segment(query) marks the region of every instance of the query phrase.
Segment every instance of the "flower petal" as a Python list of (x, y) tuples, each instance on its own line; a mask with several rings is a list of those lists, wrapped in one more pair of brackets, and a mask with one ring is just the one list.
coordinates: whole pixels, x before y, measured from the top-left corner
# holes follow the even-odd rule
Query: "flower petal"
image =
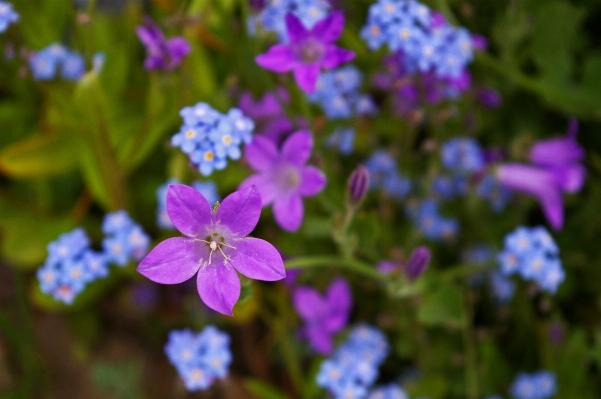
[(279, 158), (278, 151), (275, 143), (270, 138), (260, 137), (254, 137), (252, 143), (245, 146), (245, 159), (254, 170), (259, 171), (270, 171)]
[(243, 181), (238, 188), (238, 190), (246, 189), (254, 185), (256, 187), (260, 194), (262, 202), (262, 206), (264, 207), (272, 203), (276, 195), (277, 191), (274, 185), (274, 183), (269, 174), (261, 173), (250, 176)]
[(234, 268), (222, 264), (215, 266), (211, 265), (204, 267), (199, 271), (197, 281), (197, 288), (201, 299), (209, 308), (226, 315), (232, 315), (232, 310), (240, 295), (240, 280)]
[(330, 333), (318, 325), (314, 326), (307, 326), (305, 329), (305, 333), (311, 345), (317, 352), (321, 354), (326, 355), (331, 353), (333, 349), (332, 339)]
[(327, 178), (323, 172), (317, 168), (313, 166), (307, 166), (302, 169), (301, 176), (301, 185), (300, 183), (299, 191), (302, 196), (313, 196), (320, 192), (325, 186), (327, 182)]
[(255, 227), (258, 222), (260, 215), (262, 206), (261, 201), (261, 196), (254, 185), (243, 190), (237, 191), (227, 196), (220, 205), (213, 219), (224, 225), (228, 226), (231, 231), (239, 236), (244, 237), (250, 233)]
[(286, 273), (281, 255), (275, 247), (270, 243), (261, 239), (248, 237), (235, 242), (236, 249), (232, 256), (231, 265), (243, 275), (252, 279), (267, 281), (276, 281), (285, 278)]
[(341, 64), (349, 61), (355, 58), (355, 54), (353, 51), (344, 49), (336, 46), (331, 45), (327, 47), (325, 54), (321, 62), (321, 64), (324, 68), (329, 69), (334, 68)]
[(343, 277), (338, 278), (331, 284), (326, 293), (326, 298), (328, 303), (329, 313), (324, 322), (326, 329), (331, 332), (336, 332), (342, 329), (348, 321), (348, 319), (352, 305), (352, 293), (350, 287)]
[(307, 321), (320, 319), (324, 313), (327, 303), (315, 289), (309, 287), (299, 286), (293, 291), (292, 301), (295, 308), (300, 317)]
[(313, 138), (311, 133), (307, 130), (300, 130), (295, 132), (288, 137), (282, 145), (282, 158), (291, 163), (298, 166), (304, 165), (308, 160), (311, 154), (313, 146)]
[(307, 37), (309, 33), (305, 27), (301, 20), (291, 13), (287, 13), (285, 17), (285, 21), (288, 35), (289, 38), (292, 43), (296, 43), (301, 41)]
[(191, 47), (187, 40), (182, 37), (173, 37), (166, 42), (166, 45), (168, 52), (172, 58), (174, 58), (179, 61), (180, 60), (191, 52)]
[(182, 184), (172, 184), (168, 186), (167, 197), (167, 212), (174, 226), (182, 233), (190, 237), (195, 237), (205, 232), (205, 226), (210, 224), (212, 213), (211, 206), (203, 195), (193, 188)]
[(320, 41), (328, 43), (333, 43), (339, 38), (342, 33), (344, 26), (345, 19), (344, 14), (340, 11), (334, 11), (325, 18), (317, 22), (314, 26), (311, 32), (315, 37), (319, 38)]
[(290, 197), (279, 198), (274, 201), (273, 211), (276, 222), (285, 230), (292, 232), (298, 230), (302, 222), (304, 210), (302, 200), (298, 194)]
[(276, 44), (270, 48), (267, 52), (259, 55), (255, 59), (256, 63), (260, 66), (268, 70), (279, 73), (283, 73), (292, 70), (297, 61), (296, 57), (293, 51), (288, 45)]
[(192, 277), (198, 270), (200, 266), (199, 255), (195, 249), (193, 240), (186, 237), (174, 237), (166, 240), (160, 243), (149, 253), (142, 260), (138, 266), (137, 271), (152, 281), (163, 284), (175, 284), (183, 282)]
[(318, 64), (297, 64), (293, 69), (293, 73), (296, 81), (298, 85), (305, 93), (310, 94), (314, 92), (319, 74), (319, 69), (320, 69)]

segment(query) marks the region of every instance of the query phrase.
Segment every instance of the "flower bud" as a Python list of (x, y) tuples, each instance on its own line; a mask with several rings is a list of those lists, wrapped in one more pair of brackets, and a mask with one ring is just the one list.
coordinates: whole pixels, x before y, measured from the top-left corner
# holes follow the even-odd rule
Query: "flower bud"
[(406, 265), (406, 273), (409, 279), (413, 280), (420, 276), (424, 271), (427, 267), (430, 261), (431, 257), (431, 253), (429, 249), (425, 246), (420, 246), (415, 248), (411, 255), (409, 260)]
[(348, 201), (351, 206), (356, 206), (365, 196), (367, 192), (369, 185), (369, 173), (367, 169), (364, 165), (359, 165), (351, 174), (348, 180), (347, 189)]

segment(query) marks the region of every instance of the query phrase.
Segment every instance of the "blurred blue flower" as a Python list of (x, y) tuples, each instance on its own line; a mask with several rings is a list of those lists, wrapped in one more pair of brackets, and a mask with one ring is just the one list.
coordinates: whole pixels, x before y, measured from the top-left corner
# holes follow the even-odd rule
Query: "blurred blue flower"
[(262, 10), (255, 19), (265, 31), (271, 31), (276, 33), (281, 43), (286, 43), (289, 41), (285, 22), (285, 17), (287, 13), (291, 13), (301, 20), (304, 26), (308, 29), (312, 28), (316, 22), (326, 17), (331, 6), (328, 0), (268, 0)]
[(472, 173), (480, 171), (484, 166), (484, 159), (482, 151), (478, 143), (475, 139), (466, 137), (456, 137), (443, 143), (441, 149), (441, 157), (443, 165), (447, 168), (457, 173)]
[(229, 347), (230, 339), (228, 335), (213, 326), (207, 326), (201, 333), (195, 334), (190, 330), (172, 330), (169, 334), (168, 342), (165, 346), (165, 352), (170, 362), (174, 365), (188, 390), (193, 391), (207, 389), (216, 378), (223, 378), (227, 376), (232, 357)]
[(555, 394), (557, 387), (556, 385), (555, 374), (548, 371), (542, 370), (532, 374), (520, 373), (513, 382), (510, 388), (510, 392), (515, 399), (549, 399)]
[(392, 383), (382, 386), (376, 387), (371, 391), (367, 397), (367, 399), (409, 399), (409, 396), (403, 388), (396, 384)]
[(62, 45), (58, 43), (54, 43), (35, 53), (30, 59), (29, 63), (34, 79), (39, 80), (50, 80), (55, 77), (60, 67), (61, 76), (65, 79), (75, 81), (79, 80), (85, 72), (85, 61), (81, 55), (74, 51), (69, 51)]
[(565, 273), (562, 268), (560, 260), (558, 256), (559, 250), (548, 231), (544, 227), (540, 226), (535, 228), (518, 227), (515, 231), (507, 235), (504, 240), (505, 244), (503, 251), (496, 256), (500, 266), (500, 271), (506, 276), (515, 273), (520, 274), (524, 279), (535, 281), (541, 289), (551, 293), (555, 293), (559, 285), (565, 278)]
[(121, 266), (125, 266), (131, 259), (140, 260), (147, 253), (150, 242), (150, 238), (139, 225), (134, 222), (124, 210), (120, 210), (106, 215), (103, 223), (102, 230), (107, 235), (102, 242), (102, 246), (105, 254), (109, 262), (115, 263)]
[(11, 23), (17, 22), (19, 19), (19, 14), (15, 12), (13, 8), (11, 3), (6, 2), (0, 0), (0, 33), (5, 31)]
[(370, 175), (370, 189), (382, 189), (393, 198), (399, 200), (404, 199), (411, 189), (411, 181), (398, 173), (395, 159), (392, 156), (387, 150), (380, 149), (373, 153), (369, 159), (365, 163)]

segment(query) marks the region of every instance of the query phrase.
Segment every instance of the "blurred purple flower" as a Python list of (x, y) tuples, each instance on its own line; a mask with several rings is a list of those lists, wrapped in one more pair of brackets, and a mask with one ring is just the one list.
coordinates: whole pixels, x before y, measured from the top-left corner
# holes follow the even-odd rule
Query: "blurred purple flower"
[(197, 287), (200, 297), (207, 306), (223, 314), (230, 315), (240, 293), (240, 282), (236, 270), (249, 278), (267, 281), (281, 280), (286, 276), (282, 259), (276, 248), (268, 242), (257, 238), (246, 237), (254, 228), (258, 222), (261, 210), (261, 197), (256, 188), (252, 186), (228, 195), (214, 213), (204, 196), (190, 186), (175, 184), (169, 186), (167, 197), (167, 211), (173, 224), (185, 237), (170, 238), (158, 244), (140, 263), (137, 270), (152, 281), (163, 284), (179, 284), (189, 279), (197, 273)]
[(495, 90), (491, 88), (487, 87), (481, 87), (476, 91), (476, 96), (479, 102), (486, 107), (491, 108), (496, 108), (500, 106), (502, 102), (502, 99), (499, 93)]
[(321, 68), (330, 69), (353, 59), (355, 55), (352, 51), (340, 48), (332, 44), (341, 36), (344, 24), (344, 16), (342, 12), (337, 11), (316, 23), (312, 29), (307, 30), (303, 24), (297, 17), (290, 13), (286, 14), (286, 23), (288, 35), (290, 39), (290, 44), (276, 44), (266, 52), (257, 56), (256, 61), (261, 67), (278, 73), (293, 72), (296, 82), (303, 91), (310, 94), (314, 92), (319, 74)]
[(145, 45), (147, 52), (147, 57), (144, 63), (144, 67), (148, 70), (153, 70), (157, 69), (166, 70), (171, 70), (177, 67), (185, 56), (189, 54), (191, 50), (189, 43), (182, 37), (176, 37), (166, 40), (158, 25), (149, 17), (145, 17), (143, 25), (137, 26), (136, 32), (141, 41)]
[(245, 151), (246, 160), (257, 173), (249, 177), (240, 184), (240, 190), (255, 185), (260, 192), (263, 206), (267, 206), (272, 203), (275, 220), (283, 229), (292, 232), (298, 230), (303, 219), (304, 211), (302, 197), (313, 196), (320, 192), (326, 184), (326, 177), (317, 167), (304, 165), (309, 159), (313, 146), (313, 141), (310, 131), (300, 130), (289, 136), (283, 143), (279, 152), (274, 142), (264, 137), (255, 137), (252, 143), (246, 146)]
[(586, 175), (586, 170), (580, 163), (584, 157), (584, 149), (576, 142), (575, 137), (577, 129), (577, 121), (573, 118), (570, 123), (566, 137), (544, 140), (538, 142), (533, 145), (530, 152), (530, 160), (535, 165), (513, 164), (501, 164), (496, 171), (496, 176), (502, 184), (510, 188), (531, 194), (539, 200), (549, 223), (555, 230), (560, 230), (563, 225), (563, 202), (562, 193), (575, 193), (581, 189)]
[(297, 288), (293, 294), (293, 303), (295, 308), (305, 324), (301, 329), (301, 336), (309, 340), (312, 347), (318, 352), (322, 354), (329, 354), (333, 351), (332, 335), (341, 330), (347, 324), (352, 304), (352, 293), (350, 287), (344, 278), (340, 277), (332, 282), (323, 296), (316, 290), (312, 288), (302, 286)]

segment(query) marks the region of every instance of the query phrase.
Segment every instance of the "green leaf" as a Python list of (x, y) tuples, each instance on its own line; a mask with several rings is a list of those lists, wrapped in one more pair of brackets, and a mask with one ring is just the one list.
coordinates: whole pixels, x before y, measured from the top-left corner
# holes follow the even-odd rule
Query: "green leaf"
[(251, 393), (261, 399), (288, 399), (287, 395), (271, 385), (254, 378), (250, 378), (245, 380), (244, 385)]
[(463, 301), (462, 293), (459, 287), (453, 284), (444, 284), (436, 289), (424, 294), (424, 298), (418, 309), (418, 319), (426, 325), (437, 326), (441, 325), (459, 328), (465, 323), (466, 316)]
[(74, 169), (77, 165), (77, 155), (78, 147), (75, 141), (66, 134), (49, 134), (45, 135), (35, 135), (12, 144), (0, 150), (0, 171), (4, 174), (18, 178), (30, 178), (56, 175), (67, 172)]
[(40, 266), (43, 262), (47, 255), (47, 248), (48, 243), (54, 240), (61, 234), (72, 229), (73, 224), (70, 218), (48, 219), (42, 219), (36, 215), (20, 213), (15, 211), (1, 217), (0, 224), (3, 238), (0, 242), (0, 248), (2, 252), (2, 256), (8, 261), (20, 267), (30, 268)]

